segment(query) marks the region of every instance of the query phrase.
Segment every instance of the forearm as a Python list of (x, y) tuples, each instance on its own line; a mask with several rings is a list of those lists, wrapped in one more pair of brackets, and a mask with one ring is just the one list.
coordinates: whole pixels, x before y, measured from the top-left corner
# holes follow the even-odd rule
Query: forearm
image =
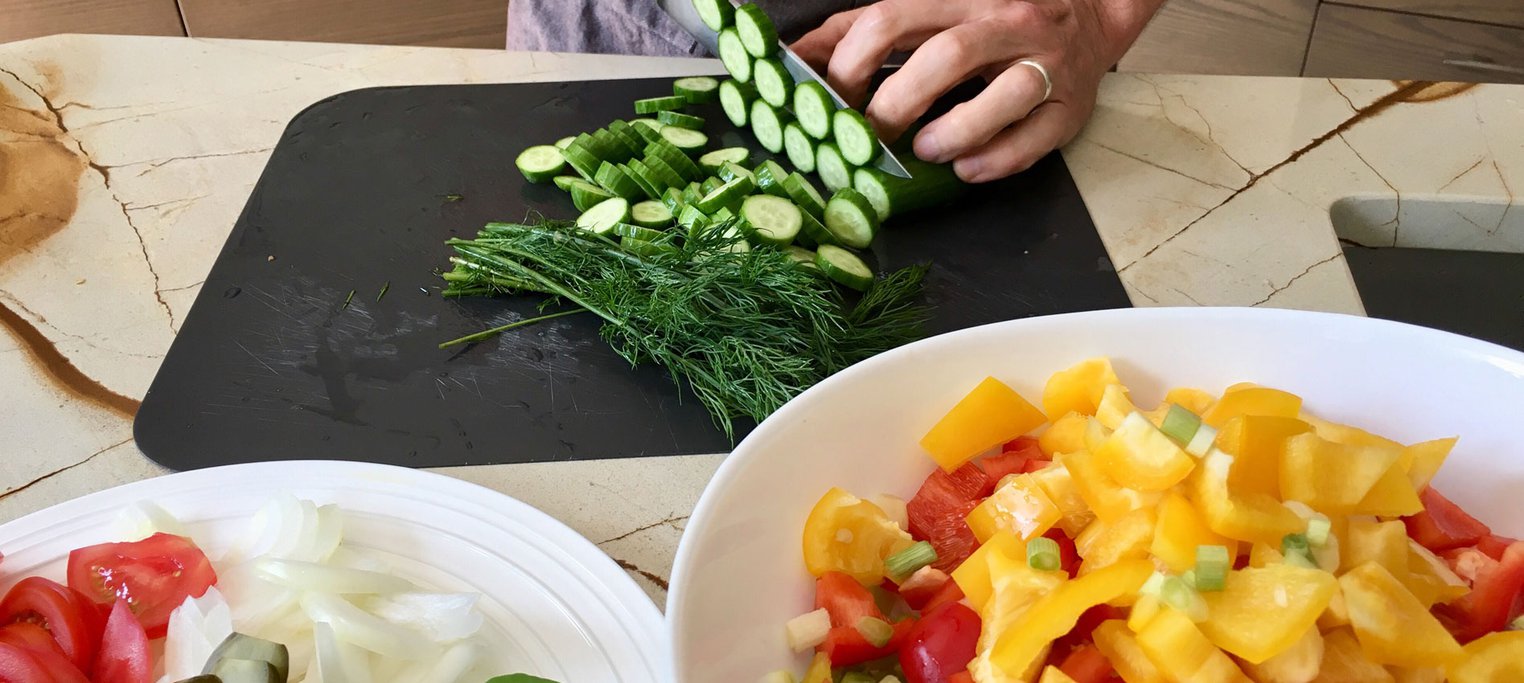
[(1108, 51), (1107, 56), (1113, 64), (1121, 58), (1136, 40), (1149, 21), (1163, 4), (1165, 0), (1096, 0)]

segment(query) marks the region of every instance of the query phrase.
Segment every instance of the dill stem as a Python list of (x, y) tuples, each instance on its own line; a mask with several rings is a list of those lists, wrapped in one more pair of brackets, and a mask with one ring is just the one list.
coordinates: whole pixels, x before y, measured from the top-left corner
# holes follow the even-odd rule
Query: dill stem
[(503, 332), (545, 321), (574, 314), (588, 312), (586, 309), (575, 309), (522, 320), (448, 341), (439, 344), (438, 348), (443, 349), (460, 344), (481, 341), (497, 335)]

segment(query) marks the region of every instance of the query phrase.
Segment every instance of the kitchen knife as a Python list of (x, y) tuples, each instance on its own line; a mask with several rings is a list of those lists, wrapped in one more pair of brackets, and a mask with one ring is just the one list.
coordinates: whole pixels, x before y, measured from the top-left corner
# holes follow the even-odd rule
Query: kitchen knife
[[(708, 49), (711, 54), (718, 54), (718, 34), (702, 22), (691, 0), (658, 0), (658, 4), (686, 30)], [(821, 85), (839, 108), (850, 108), (834, 89), (804, 61), (780, 40), (779, 60), (797, 83), (811, 81)], [(904, 179), (912, 176), (897, 159), (892, 150), (880, 139), (881, 152), (875, 166), (887, 173)]]

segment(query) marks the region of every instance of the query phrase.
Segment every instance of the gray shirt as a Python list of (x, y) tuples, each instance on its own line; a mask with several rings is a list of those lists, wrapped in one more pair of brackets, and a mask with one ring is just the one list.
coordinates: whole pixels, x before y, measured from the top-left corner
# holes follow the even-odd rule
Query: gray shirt
[[(683, 56), (704, 55), (706, 50), (658, 6), (656, 0), (509, 0), (507, 49), (589, 53)], [(789, 43), (816, 27), (833, 14), (867, 4), (873, 0), (757, 0), (777, 25), (781, 37)]]

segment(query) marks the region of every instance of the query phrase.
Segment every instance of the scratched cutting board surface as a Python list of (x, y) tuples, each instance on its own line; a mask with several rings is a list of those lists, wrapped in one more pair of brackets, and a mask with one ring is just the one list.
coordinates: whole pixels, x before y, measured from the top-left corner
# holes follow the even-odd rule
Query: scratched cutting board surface
[[(670, 79), (564, 83), (380, 88), (350, 92), (317, 103), (294, 118), (282, 137), (142, 404), (135, 423), (136, 442), (149, 457), (175, 470), (275, 459), (351, 459), (419, 467), (722, 452), (732, 445), (698, 403), (657, 367), (631, 368), (599, 339), (597, 318), (578, 315), (524, 328), (472, 346), (438, 350), (438, 342), (533, 315), (541, 298), (443, 299), (435, 273), (451, 256), (444, 239), (472, 235), (486, 221), (523, 219), (530, 210), (564, 218), (576, 215), (567, 197), (552, 186), (527, 184), (511, 163), (521, 149), (632, 117), (632, 100), (670, 93)], [(1026, 316), (1128, 306), (1128, 301), (1061, 157), (1054, 154), (1018, 177), (977, 188), (955, 207), (895, 218), (870, 254), (883, 269), (931, 261), (926, 300), (935, 308), (929, 334)], [(714, 104), (697, 108), (718, 144), (743, 142)]]

